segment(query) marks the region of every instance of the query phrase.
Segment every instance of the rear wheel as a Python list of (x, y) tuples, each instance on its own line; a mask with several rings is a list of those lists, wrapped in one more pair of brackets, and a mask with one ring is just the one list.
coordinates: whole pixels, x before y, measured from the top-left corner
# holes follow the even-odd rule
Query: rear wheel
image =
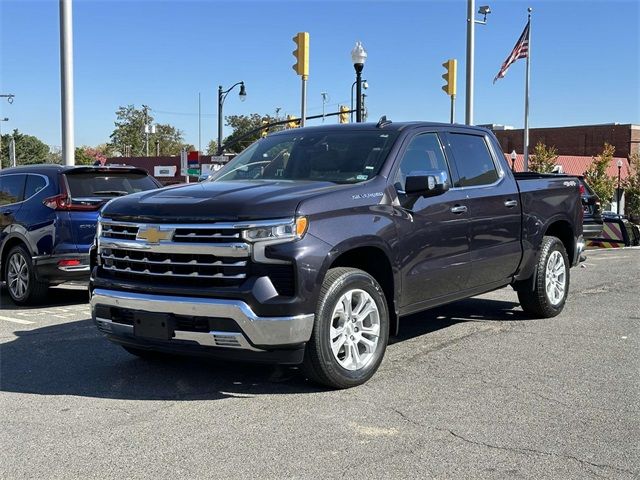
[(316, 382), (335, 388), (347, 388), (363, 384), (372, 377), (382, 361), (388, 340), (389, 318), (387, 304), (382, 289), (375, 279), (364, 271), (353, 268), (337, 268), (329, 270), (324, 280), (316, 312), (313, 333), (305, 351), (304, 369), (308, 376)]
[(562, 242), (556, 237), (544, 236), (535, 274), (518, 289), (518, 297), (524, 312), (538, 317), (549, 318), (558, 315), (563, 309), (569, 291), (570, 271), (568, 256)]
[(30, 254), (24, 246), (18, 245), (11, 249), (6, 259), (4, 276), (9, 294), (13, 301), (18, 305), (28, 305), (42, 302), (44, 299), (48, 290), (48, 283), (37, 281), (32, 260)]

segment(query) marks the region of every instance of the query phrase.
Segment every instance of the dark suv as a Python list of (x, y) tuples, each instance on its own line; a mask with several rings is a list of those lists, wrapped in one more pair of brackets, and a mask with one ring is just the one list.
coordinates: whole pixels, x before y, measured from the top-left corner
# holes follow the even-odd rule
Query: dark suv
[(73, 280), (89, 280), (89, 249), (94, 239), (99, 209), (111, 198), (157, 188), (161, 185), (144, 170), (131, 167), (69, 167), (57, 165), (34, 165), (1, 170), (0, 175), (0, 277), (14, 302), (21, 305), (41, 301), (50, 286)]

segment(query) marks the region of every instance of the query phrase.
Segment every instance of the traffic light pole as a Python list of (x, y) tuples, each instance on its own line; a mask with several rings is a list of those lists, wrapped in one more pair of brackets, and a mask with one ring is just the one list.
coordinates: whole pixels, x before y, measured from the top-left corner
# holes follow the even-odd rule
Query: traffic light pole
[(305, 126), (306, 113), (307, 87), (307, 83), (308, 75), (301, 75), (302, 82), (301, 95), (301, 117), (300, 121), (301, 127)]
[(450, 123), (453, 124), (455, 123), (455, 99), (456, 95), (455, 94), (450, 96), (451, 98), (451, 104), (450, 119)]
[(363, 64), (354, 64), (356, 72), (356, 122), (358, 123), (362, 122), (362, 81), (361, 77), (363, 68)]

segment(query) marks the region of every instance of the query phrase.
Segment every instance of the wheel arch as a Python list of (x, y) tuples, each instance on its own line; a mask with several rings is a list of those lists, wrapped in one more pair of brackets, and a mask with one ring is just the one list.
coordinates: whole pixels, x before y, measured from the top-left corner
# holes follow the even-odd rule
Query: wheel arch
[(32, 253), (27, 240), (18, 233), (15, 233), (11, 235), (4, 241), (0, 250), (0, 280), (5, 281), (5, 271), (6, 259), (9, 253), (15, 246), (22, 245), (26, 248), (29, 253)]
[(330, 260), (324, 273), (330, 268), (341, 267), (346, 267), (357, 268), (366, 272), (374, 278), (380, 285), (384, 293), (390, 317), (389, 334), (396, 335), (399, 328), (399, 319), (397, 307), (398, 289), (397, 275), (395, 273), (387, 249), (379, 245), (363, 244), (361, 245), (352, 245), (348, 248), (333, 250)]

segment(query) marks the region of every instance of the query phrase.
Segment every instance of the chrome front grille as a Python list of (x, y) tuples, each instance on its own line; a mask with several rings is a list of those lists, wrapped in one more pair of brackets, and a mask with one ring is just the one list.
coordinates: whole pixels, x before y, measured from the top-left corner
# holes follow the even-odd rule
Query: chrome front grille
[(155, 283), (172, 284), (190, 284), (194, 286), (223, 286), (238, 285), (248, 277), (250, 246), (241, 239), (241, 230), (228, 224), (172, 225), (135, 224), (102, 220), (99, 241), (99, 249), (102, 268), (115, 276), (134, 279), (149, 278)]

